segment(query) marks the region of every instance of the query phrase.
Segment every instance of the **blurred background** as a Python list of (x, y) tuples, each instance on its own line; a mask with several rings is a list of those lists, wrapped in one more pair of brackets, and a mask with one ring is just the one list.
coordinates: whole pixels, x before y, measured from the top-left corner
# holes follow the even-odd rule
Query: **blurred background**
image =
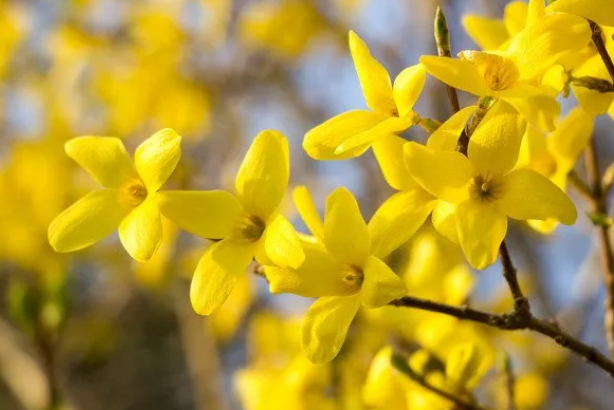
[[(391, 337), (446, 353), (441, 341), (476, 340), (492, 355), (492, 365), (479, 397), (494, 410), (505, 408), (499, 365), (501, 352), (511, 355), (517, 386), (518, 409), (610, 409), (614, 395), (609, 378), (543, 339), (526, 334), (505, 334), (423, 313), (388, 311), (389, 316), (361, 314), (340, 356), (331, 365), (312, 367), (299, 355), (298, 322), (311, 300), (286, 295), (271, 297), (264, 279), (249, 271), (219, 313), (205, 319), (193, 313), (188, 298), (189, 278), (208, 243), (165, 223), (165, 242), (151, 262), (139, 265), (125, 253), (115, 235), (89, 249), (66, 255), (55, 254), (47, 243), (47, 225), (58, 214), (96, 184), (63, 153), (64, 141), (81, 134), (122, 137), (130, 151), (159, 128), (173, 127), (183, 138), (181, 163), (165, 187), (173, 189), (232, 188), (234, 175), (254, 135), (265, 127), (282, 130), (291, 142), (292, 186), (308, 185), (320, 210), (328, 193), (343, 184), (356, 194), (366, 219), (391, 193), (371, 153), (347, 162), (314, 162), (300, 149), (304, 132), (340, 112), (365, 106), (347, 45), (347, 30), (356, 30), (393, 77), (424, 54), (436, 54), (432, 26), (436, 6), (444, 9), (450, 28), (453, 52), (477, 47), (464, 32), (460, 20), (466, 13), (502, 18), (506, 0), (14, 0), (0, 1), (0, 410), (85, 409), (89, 410), (184, 409), (373, 409), (364, 399), (364, 385), (374, 353)], [(582, 214), (574, 227), (560, 227), (553, 236), (542, 236), (522, 225), (510, 228), (510, 249), (535, 307), (542, 317), (557, 317), (566, 329), (604, 350), (602, 281), (586, 204), (572, 194)], [(497, 265), (483, 272), (469, 272), (457, 250), (427, 227), (393, 256), (415, 295), (457, 303), (465, 302), (501, 312), (510, 304)], [(419, 115), (443, 121), (451, 114), (444, 85), (430, 78), (416, 108)], [(612, 163), (611, 118), (598, 120), (601, 164)], [(423, 141), (428, 134), (415, 127), (404, 136)], [(472, 102), (473, 97), (461, 95), (462, 106)], [(305, 232), (299, 218), (294, 214), (295, 225)]]

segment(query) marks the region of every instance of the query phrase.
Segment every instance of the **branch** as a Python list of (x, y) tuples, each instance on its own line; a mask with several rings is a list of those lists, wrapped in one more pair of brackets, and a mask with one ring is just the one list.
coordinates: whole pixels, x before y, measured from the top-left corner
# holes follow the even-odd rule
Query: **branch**
[(476, 109), (467, 125), (463, 129), (462, 133), (459, 137), (456, 150), (466, 156), (467, 156), (469, 142), (472, 135), (488, 111), (497, 100), (487, 96), (485, 97), (481, 97), (478, 102), (478, 108)]
[(413, 371), (407, 363), (407, 358), (402, 355), (397, 353), (393, 353), (391, 359), (392, 366), (421, 386), (444, 399), (449, 401), (454, 404), (456, 409), (463, 410), (488, 410), (475, 403), (472, 403), (464, 400), (448, 392), (430, 384), (424, 377)]
[(508, 400), (508, 410), (516, 410), (517, 408), (515, 401), (515, 386), (516, 380), (513, 371), (513, 367), (510, 356), (507, 354), (505, 354), (504, 361), (504, 368), (506, 383), (506, 388)]
[(530, 305), (528, 300), (522, 291), (517, 276), (517, 271), (512, 262), (505, 240), (503, 240), (500, 246), (500, 257), (503, 268), (503, 275), (507, 283), (514, 301), (514, 311), (520, 315), (530, 315)]
[(597, 49), (600, 56), (604, 63), (611, 78), (614, 82), (614, 64), (608, 52), (603, 39), (603, 32), (600, 26), (593, 21), (589, 20), (588, 19), (592, 34), (592, 40)]
[[(611, 355), (614, 355), (614, 256), (612, 253), (612, 244), (609, 235), (609, 229), (607, 224), (596, 224), (600, 243), (603, 272), (606, 291), (605, 312), (605, 330), (607, 342)], [(595, 138), (592, 138), (585, 152), (586, 156), (586, 164), (587, 172), (592, 188), (591, 204), (594, 215), (598, 216), (607, 214), (605, 199), (600, 177), (598, 160), (596, 150)]]
[(597, 349), (579, 340), (562, 330), (556, 323), (539, 319), (530, 314), (520, 314), (516, 311), (505, 314), (497, 314), (476, 310), (465, 306), (459, 307), (404, 295), (404, 297), (389, 302), (390, 306), (414, 308), (455, 317), (460, 320), (467, 320), (483, 324), (491, 327), (509, 331), (528, 330), (541, 334), (551, 339), (561, 346), (575, 353), (586, 361), (600, 368), (614, 379), (614, 362), (604, 355)]
[[(445, 16), (440, 7), (437, 7), (434, 25), (434, 34), (437, 47), (438, 55), (442, 57), (451, 57), (451, 45), (448, 26)], [(453, 112), (456, 113), (460, 110), (460, 106), (457, 92), (455, 88), (446, 84), (448, 96)]]

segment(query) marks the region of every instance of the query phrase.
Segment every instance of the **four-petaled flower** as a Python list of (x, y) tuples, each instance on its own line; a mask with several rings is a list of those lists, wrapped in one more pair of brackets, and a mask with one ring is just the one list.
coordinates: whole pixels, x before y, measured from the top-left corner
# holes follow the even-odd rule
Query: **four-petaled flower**
[(198, 264), (192, 280), (190, 295), (194, 311), (207, 316), (225, 302), (238, 280), (254, 257), (261, 264), (297, 268), (303, 263), (304, 255), (299, 239), (290, 222), (278, 211), (287, 189), (289, 178), (289, 150), (286, 138), (280, 132), (268, 130), (260, 133), (254, 140), (238, 172), (235, 184), (237, 196), (223, 190), (205, 191), (165, 191), (160, 193), (159, 203), (162, 213), (185, 230), (208, 239), (217, 240), (205, 253)]
[(119, 227), (119, 237), (124, 247), (133, 258), (139, 261), (148, 261), (156, 251), (162, 240), (162, 225), (157, 200), (157, 193), (173, 171), (180, 158), (180, 147), (181, 137), (170, 129), (164, 129), (157, 132), (137, 148), (133, 162), (120, 139), (112, 137), (80, 137), (68, 141), (65, 146), (66, 153), (87, 171), (104, 189), (95, 191), (85, 196), (58, 216), (49, 226), (48, 235), (50, 244), (57, 252), (71, 252), (87, 247), (110, 234)]

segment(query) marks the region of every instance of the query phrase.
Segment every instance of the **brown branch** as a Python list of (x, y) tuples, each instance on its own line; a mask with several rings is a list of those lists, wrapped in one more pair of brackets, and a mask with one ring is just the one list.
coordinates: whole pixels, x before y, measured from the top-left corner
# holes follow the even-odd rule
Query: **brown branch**
[(413, 308), (447, 315), (462, 320), (472, 321), (503, 330), (511, 331), (528, 330), (538, 333), (551, 339), (561, 346), (573, 352), (586, 361), (600, 368), (614, 379), (614, 363), (597, 349), (583, 342), (564, 331), (554, 322), (539, 319), (530, 314), (520, 314), (515, 311), (505, 314), (497, 314), (481, 311), (464, 306), (459, 307), (404, 295), (404, 297), (389, 302), (390, 306)]
[(391, 362), (393, 366), (402, 373), (421, 386), (444, 399), (454, 404), (456, 409), (463, 410), (488, 410), (478, 404), (467, 401), (433, 385), (432, 385), (422, 376), (417, 373), (407, 364), (408, 358), (398, 353), (393, 353), (391, 357)]
[(458, 140), (456, 150), (466, 156), (467, 156), (469, 143), (471, 137), (474, 132), (496, 100), (491, 97), (485, 96), (487, 97), (481, 97), (478, 102), (478, 106), (467, 125), (464, 127)]
[(592, 35), (592, 40), (600, 56), (603, 61), (612, 80), (614, 82), (614, 64), (608, 52), (603, 39), (603, 32), (600, 26), (593, 21), (589, 20), (589, 24), (591, 29)]
[[(607, 342), (611, 355), (614, 355), (614, 256), (612, 253), (612, 244), (609, 235), (609, 227), (605, 224), (596, 224), (601, 251), (601, 255), (605, 287), (606, 289), (605, 314), (605, 330)], [(585, 161), (588, 175), (592, 190), (592, 199), (591, 201), (592, 209), (595, 218), (607, 214), (605, 198), (603, 194), (595, 143), (595, 138), (592, 138), (585, 152), (586, 156)]]
[[(434, 25), (434, 34), (437, 47), (438, 55), (444, 57), (451, 57), (451, 45), (448, 26), (445, 16), (440, 7), (437, 7)], [(448, 97), (454, 114), (461, 110), (457, 92), (455, 88), (446, 84)]]
[(530, 305), (528, 300), (522, 291), (517, 275), (517, 271), (512, 262), (505, 240), (503, 240), (500, 246), (500, 258), (503, 269), (503, 275), (508, 285), (514, 302), (514, 311), (520, 315), (530, 315)]

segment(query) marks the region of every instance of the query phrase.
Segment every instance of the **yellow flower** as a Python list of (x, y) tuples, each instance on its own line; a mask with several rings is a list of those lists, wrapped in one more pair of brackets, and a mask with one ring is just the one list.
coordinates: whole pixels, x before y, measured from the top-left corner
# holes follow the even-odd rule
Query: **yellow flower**
[(304, 137), (303, 147), (310, 157), (319, 160), (329, 160), (353, 158), (361, 155), (376, 142), (385, 136), (404, 131), (416, 123), (419, 118), (413, 111), (413, 107), (421, 92), (426, 79), (426, 74), (421, 64), (407, 68), (398, 75), (393, 84), (387, 71), (371, 54), (367, 46), (354, 32), (350, 30), (349, 39), (350, 49), (366, 102), (370, 110), (354, 110), (343, 113), (310, 130)]
[(254, 140), (240, 168), (235, 183), (237, 196), (223, 190), (207, 191), (166, 191), (159, 194), (161, 212), (185, 230), (208, 239), (221, 240), (209, 247), (199, 262), (193, 277), (190, 294), (193, 307), (197, 313), (208, 315), (225, 302), (238, 280), (254, 257), (261, 264), (298, 268), (305, 258), (298, 236), (289, 221), (279, 213), (279, 207), (286, 192), (289, 179), (289, 150), (286, 138), (280, 132), (268, 130), (260, 133)]
[[(576, 107), (559, 123), (555, 131), (551, 133), (548, 137), (538, 130), (529, 126), (523, 139), (517, 168), (528, 168), (533, 169), (548, 178), (562, 190), (566, 192), (567, 178), (568, 174), (574, 167), (578, 157), (587, 145), (592, 135), (594, 127), (594, 117), (586, 114), (582, 108)], [(544, 221), (528, 220), (529, 225), (539, 232), (546, 234), (550, 233), (557, 227), (557, 220), (549, 219)]]
[(119, 237), (124, 247), (133, 258), (139, 261), (148, 261), (158, 248), (162, 240), (162, 224), (156, 194), (173, 171), (180, 158), (180, 147), (181, 137), (170, 129), (162, 129), (141, 144), (136, 150), (133, 163), (120, 139), (111, 137), (83, 137), (72, 139), (65, 144), (66, 153), (88, 172), (104, 189), (95, 191), (85, 196), (58, 216), (49, 226), (48, 235), (50, 244), (57, 252), (71, 252), (87, 247), (110, 234), (119, 227)]
[(484, 50), (495, 50), (503, 48), (509, 44), (510, 39), (520, 32), (525, 26), (527, 17), (528, 7), (527, 3), (520, 1), (514, 1), (507, 4), (504, 11), (503, 20), (488, 18), (476, 15), (468, 15), (463, 17), (462, 23), (468, 35)]
[(455, 151), (436, 151), (413, 142), (408, 143), (405, 148), (408, 169), (415, 180), (434, 196), (450, 204), (450, 212), (454, 217), (447, 228), (456, 232), (441, 232), (452, 239), (458, 234), (458, 240), (469, 262), (474, 268), (482, 269), (495, 262), (499, 247), (505, 236), (507, 228), (507, 217), (520, 220), (535, 219), (544, 220), (553, 218), (567, 225), (575, 223), (577, 214), (574, 204), (555, 184), (537, 172), (529, 169), (513, 170), (518, 158), (521, 141), (527, 124), (513, 108), (501, 101), (490, 110), (470, 140), (467, 157)]
[(587, 19), (592, 20), (599, 24), (607, 26), (614, 27), (614, 3), (610, 0), (557, 0), (548, 6), (547, 10), (553, 12), (558, 12), (567, 13), (583, 17)]
[(428, 73), (447, 84), (478, 96), (489, 96), (504, 100), (511, 105), (532, 124), (543, 130), (550, 131), (554, 129), (555, 121), (559, 114), (560, 107), (547, 91), (539, 88), (539, 82), (546, 71), (568, 54), (583, 48), (590, 39), (590, 31), (585, 20), (572, 15), (555, 14), (544, 16), (533, 24), (528, 25), (514, 37), (506, 51), (494, 53), (475, 51), (464, 51), (459, 53), (460, 59), (432, 56), (424, 56), (419, 60), (425, 67)]
[[(320, 255), (330, 254), (327, 271), (334, 280), (319, 280), (320, 276), (306, 278), (303, 282), (315, 282), (313, 291), (321, 296), (310, 308), (306, 314), (301, 330), (301, 342), (304, 352), (311, 361), (318, 363), (328, 362), (334, 358), (342, 347), (349, 327), (361, 304), (369, 308), (378, 308), (405, 294), (406, 289), (401, 279), (375, 254), (373, 244), (377, 238), (372, 235), (360, 212), (357, 202), (351, 193), (345, 188), (338, 188), (327, 199), (322, 241), (325, 249)], [(293, 293), (303, 294), (300, 289), (293, 289)], [(308, 258), (305, 263), (310, 263)]]

